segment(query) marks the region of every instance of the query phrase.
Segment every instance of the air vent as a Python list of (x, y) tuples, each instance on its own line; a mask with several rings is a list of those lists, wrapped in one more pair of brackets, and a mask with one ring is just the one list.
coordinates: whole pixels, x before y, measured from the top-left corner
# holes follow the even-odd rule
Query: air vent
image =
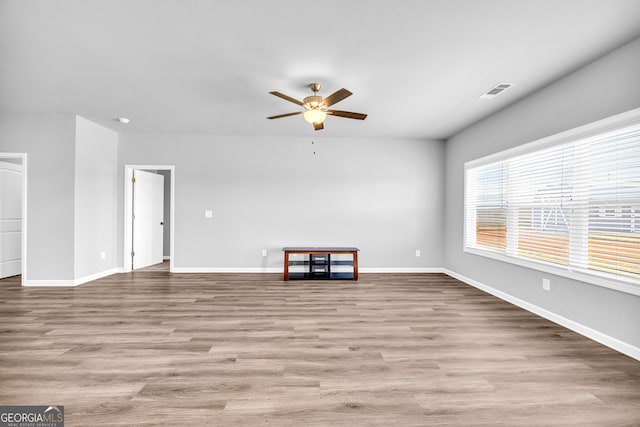
[(480, 96), (479, 99), (491, 99), (495, 97), (513, 86), (515, 84), (507, 83), (501, 83), (492, 88)]

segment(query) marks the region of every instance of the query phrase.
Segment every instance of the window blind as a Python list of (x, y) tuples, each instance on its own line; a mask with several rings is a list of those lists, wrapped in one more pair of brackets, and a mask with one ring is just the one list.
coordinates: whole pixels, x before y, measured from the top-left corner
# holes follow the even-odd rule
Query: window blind
[(475, 251), (500, 254), (508, 258), (519, 259), (579, 272), (640, 284), (640, 125), (636, 124), (571, 141), (557, 144), (496, 161), (467, 168), (465, 178), (465, 247)]

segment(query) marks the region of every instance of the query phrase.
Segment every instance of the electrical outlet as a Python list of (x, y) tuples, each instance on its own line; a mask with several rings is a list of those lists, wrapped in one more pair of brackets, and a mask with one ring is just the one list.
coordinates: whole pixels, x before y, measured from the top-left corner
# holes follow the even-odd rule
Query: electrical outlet
[(106, 252), (104, 251), (102, 251), (100, 255), (101, 259), (101, 260), (105, 260), (106, 258)]
[(421, 250), (417, 249), (415, 252), (415, 256), (418, 257), (422, 256), (421, 255)]
[(213, 211), (209, 210), (206, 210), (205, 213), (205, 218), (212, 218), (213, 216)]
[(542, 286), (543, 290), (548, 291), (550, 291), (550, 280), (546, 278), (543, 278), (542, 281)]
[(267, 255), (267, 249), (262, 249), (262, 257), (266, 257)]

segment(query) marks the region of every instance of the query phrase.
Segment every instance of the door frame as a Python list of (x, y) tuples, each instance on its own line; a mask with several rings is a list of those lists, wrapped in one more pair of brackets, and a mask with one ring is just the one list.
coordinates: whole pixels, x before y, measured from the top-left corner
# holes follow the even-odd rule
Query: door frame
[(21, 230), (22, 234), (21, 251), (21, 286), (25, 286), (27, 282), (27, 175), (28, 171), (27, 162), (27, 153), (3, 153), (0, 153), (0, 160), (5, 159), (15, 159), (20, 158), (22, 162), (22, 207)]
[(167, 170), (171, 172), (170, 177), (170, 211), (169, 215), (170, 219), (170, 272), (174, 272), (174, 233), (175, 223), (174, 219), (175, 189), (175, 165), (132, 165), (126, 164), (124, 174), (124, 187), (123, 234), (123, 273), (132, 272), (131, 262), (132, 242), (132, 229), (130, 220), (132, 208), (132, 179), (134, 170)]

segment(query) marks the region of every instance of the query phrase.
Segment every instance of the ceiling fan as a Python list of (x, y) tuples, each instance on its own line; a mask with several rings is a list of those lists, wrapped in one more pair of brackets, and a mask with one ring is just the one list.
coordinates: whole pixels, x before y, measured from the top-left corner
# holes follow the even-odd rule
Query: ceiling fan
[(267, 117), (267, 119), (274, 119), (303, 114), (306, 121), (312, 124), (316, 131), (324, 128), (323, 123), (327, 115), (360, 120), (364, 120), (367, 116), (366, 114), (337, 110), (330, 110), (329, 107), (343, 100), (353, 94), (349, 90), (342, 88), (324, 99), (316, 93), (322, 88), (319, 83), (312, 83), (308, 86), (313, 91), (313, 95), (305, 97), (302, 102), (298, 100), (276, 91), (268, 92), (274, 95), (303, 107), (306, 110)]

